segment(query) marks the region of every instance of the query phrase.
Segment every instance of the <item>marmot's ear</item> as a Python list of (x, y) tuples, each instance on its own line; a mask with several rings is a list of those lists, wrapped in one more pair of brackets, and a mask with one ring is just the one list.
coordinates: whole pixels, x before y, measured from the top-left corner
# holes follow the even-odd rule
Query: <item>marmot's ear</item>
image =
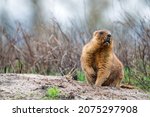
[(95, 31), (93, 34), (93, 36), (96, 36), (98, 32), (99, 31)]

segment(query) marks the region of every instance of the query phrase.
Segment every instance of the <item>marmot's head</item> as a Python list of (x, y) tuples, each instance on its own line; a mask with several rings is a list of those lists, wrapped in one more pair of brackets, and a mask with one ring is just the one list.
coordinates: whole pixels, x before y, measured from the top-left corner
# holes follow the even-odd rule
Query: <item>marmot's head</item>
[(93, 35), (93, 39), (97, 41), (96, 42), (102, 47), (104, 46), (108, 46), (112, 45), (112, 37), (110, 31), (106, 30), (98, 30), (94, 32)]

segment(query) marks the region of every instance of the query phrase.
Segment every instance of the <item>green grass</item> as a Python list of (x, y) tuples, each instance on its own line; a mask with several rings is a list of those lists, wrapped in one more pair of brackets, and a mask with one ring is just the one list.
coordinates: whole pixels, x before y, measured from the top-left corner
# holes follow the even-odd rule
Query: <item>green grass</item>
[(49, 99), (58, 99), (60, 95), (60, 89), (59, 91), (58, 87), (50, 87), (52, 88), (48, 88), (46, 94), (46, 98)]
[(149, 86), (150, 82), (150, 76), (145, 76), (145, 74), (141, 72), (137, 72), (136, 70), (132, 68), (127, 68), (127, 66), (124, 70), (124, 76), (123, 83), (131, 84), (132, 85), (136, 86), (136, 87), (146, 91), (150, 92), (150, 84)]
[(131, 78), (132, 77), (132, 73), (130, 69), (131, 68), (126, 67), (125, 69), (124, 67), (124, 77), (123, 82), (128, 84), (132, 84), (133, 82)]
[(83, 72), (81, 71), (77, 71), (77, 80), (80, 81), (85, 82), (85, 76)]

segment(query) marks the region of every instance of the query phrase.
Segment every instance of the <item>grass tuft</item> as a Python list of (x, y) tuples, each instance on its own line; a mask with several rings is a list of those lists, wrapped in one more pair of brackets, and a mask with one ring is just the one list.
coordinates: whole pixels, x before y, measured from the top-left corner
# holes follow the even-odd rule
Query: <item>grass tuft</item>
[(47, 89), (46, 98), (49, 99), (58, 99), (60, 95), (60, 89), (59, 91), (58, 87), (51, 87), (53, 88), (49, 88)]

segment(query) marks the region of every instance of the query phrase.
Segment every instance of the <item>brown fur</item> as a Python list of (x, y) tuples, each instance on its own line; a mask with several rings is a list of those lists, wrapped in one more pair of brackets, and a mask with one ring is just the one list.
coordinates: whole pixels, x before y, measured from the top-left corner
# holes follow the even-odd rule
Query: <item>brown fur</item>
[(93, 33), (93, 36), (89, 43), (86, 44), (83, 48), (81, 56), (81, 66), (85, 74), (87, 80), (91, 85), (102, 86), (109, 86), (120, 87), (121, 80), (122, 80), (124, 76), (123, 69), (123, 65), (114, 53), (113, 50), (113, 41), (110, 32), (107, 30), (98, 30)]

